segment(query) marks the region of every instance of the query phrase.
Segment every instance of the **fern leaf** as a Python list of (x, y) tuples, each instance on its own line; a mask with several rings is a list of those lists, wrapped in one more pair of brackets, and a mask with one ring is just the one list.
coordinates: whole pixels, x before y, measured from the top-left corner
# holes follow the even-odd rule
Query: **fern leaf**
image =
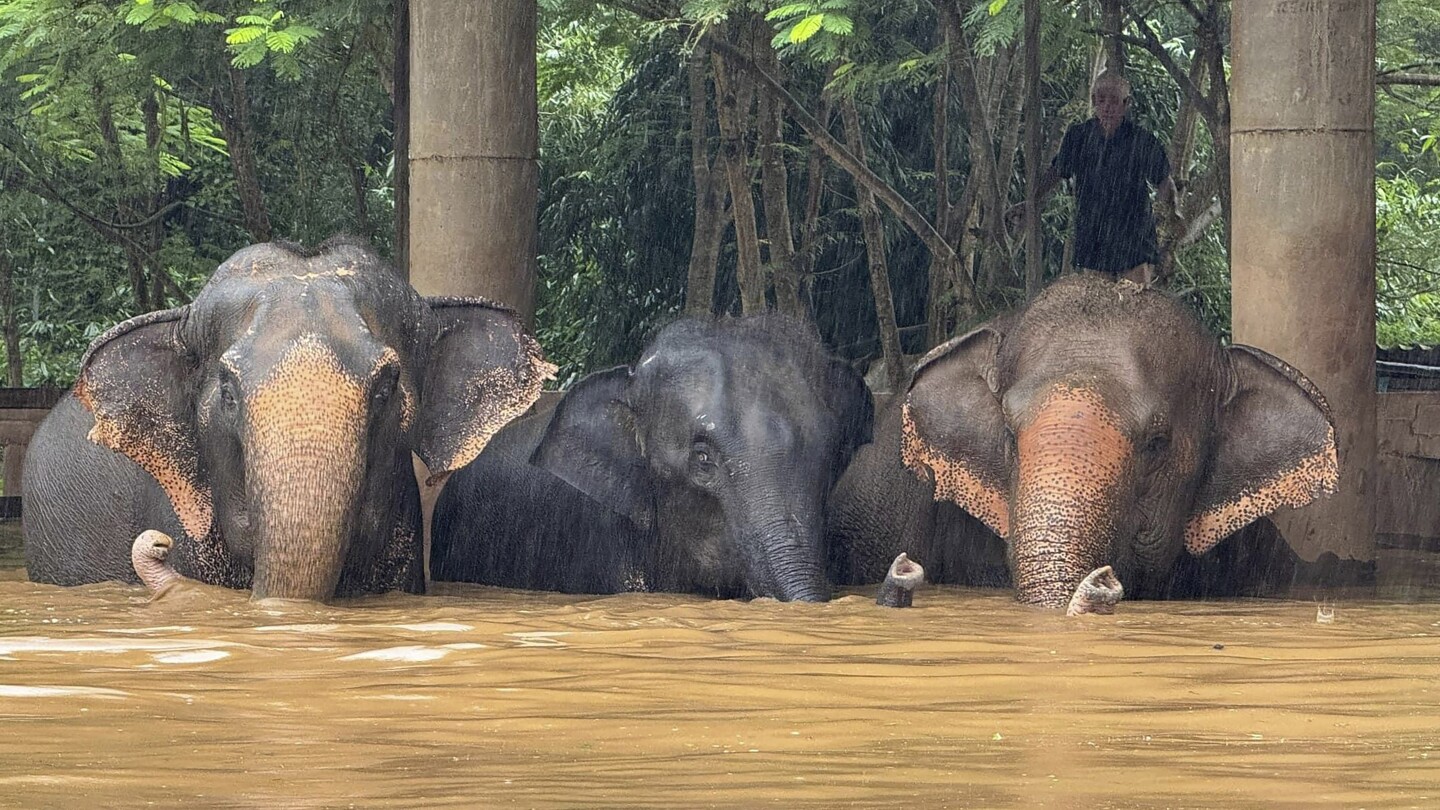
[(258, 26), (245, 26), (238, 28), (234, 28), (226, 30), (226, 44), (231, 45), (242, 45), (253, 41), (259, 38), (265, 34), (265, 29)]
[(805, 42), (821, 30), (825, 14), (816, 14), (801, 20), (790, 32), (789, 38), (790, 42), (797, 44)]

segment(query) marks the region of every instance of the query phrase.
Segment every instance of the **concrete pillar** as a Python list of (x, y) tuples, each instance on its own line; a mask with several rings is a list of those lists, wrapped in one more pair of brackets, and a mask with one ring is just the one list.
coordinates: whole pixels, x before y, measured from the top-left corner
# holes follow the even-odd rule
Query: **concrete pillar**
[(408, 261), (411, 284), (424, 295), (480, 295), (508, 304), (532, 321), (537, 243), (538, 137), (536, 86), (536, 0), (410, 0), (409, 220)]
[(1241, 0), (1232, 7), (1232, 315), (1235, 341), (1260, 347), (1290, 362), (1313, 380), (1327, 397), (1336, 418), (1341, 474), (1338, 494), (1303, 509), (1277, 516), (1276, 524), (1301, 556), (1312, 560), (1325, 550), (1345, 558), (1374, 559), (1376, 434), (1375, 355), (1375, 239), (1373, 135), (1375, 0)]
[(27, 445), (22, 443), (5, 444), (3, 451), (3, 496), (8, 497), (18, 497), (23, 495), (23, 489), (22, 474)]
[(393, 84), (392, 97), (393, 146), (396, 157), (393, 172), (393, 184), (394, 202), (393, 265), (402, 278), (409, 279), (409, 256), (408, 252), (410, 191), (409, 170), (410, 50), (410, 0), (395, 0), (392, 28), (393, 50), (392, 80)]

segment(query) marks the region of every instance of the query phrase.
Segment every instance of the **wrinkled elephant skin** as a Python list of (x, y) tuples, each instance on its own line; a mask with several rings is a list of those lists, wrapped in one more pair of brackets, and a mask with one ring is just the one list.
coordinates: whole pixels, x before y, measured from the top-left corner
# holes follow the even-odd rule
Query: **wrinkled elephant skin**
[(132, 544), (131, 553), (132, 567), (142, 583), (153, 593), (157, 594), (183, 580), (183, 576), (177, 572), (168, 564), (167, 559), (173, 547), (174, 541), (168, 534), (151, 529), (138, 534)]
[(125, 543), (143, 529), (159, 529), (177, 538), (169, 560), (176, 572), (208, 584), (253, 589), (253, 597), (317, 600), (397, 589), (424, 591), (419, 504), (411, 453), (440, 476), (472, 460), (499, 428), (530, 406), (552, 369), (511, 310), (480, 299), (422, 298), (360, 242), (338, 237), (312, 251), (280, 242), (245, 247), (224, 262), (191, 304), (121, 323), (91, 343), (74, 388), (41, 424), (27, 454), (24, 525), (27, 571), (35, 581), (66, 585), (135, 577)]

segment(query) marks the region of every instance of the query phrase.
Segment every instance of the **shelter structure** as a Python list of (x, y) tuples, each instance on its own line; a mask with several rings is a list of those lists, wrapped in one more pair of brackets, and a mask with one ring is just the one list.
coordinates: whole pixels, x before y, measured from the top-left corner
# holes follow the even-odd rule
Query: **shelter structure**
[(1232, 319), (1234, 339), (1280, 356), (1307, 374), (1326, 395), (1335, 417), (1341, 464), (1339, 492), (1302, 510), (1277, 516), (1277, 524), (1298, 553), (1311, 560), (1327, 550), (1354, 559), (1375, 559), (1376, 471), (1374, 110), (1375, 0), (1258, 0), (1233, 5), (1231, 171), (1232, 199)]

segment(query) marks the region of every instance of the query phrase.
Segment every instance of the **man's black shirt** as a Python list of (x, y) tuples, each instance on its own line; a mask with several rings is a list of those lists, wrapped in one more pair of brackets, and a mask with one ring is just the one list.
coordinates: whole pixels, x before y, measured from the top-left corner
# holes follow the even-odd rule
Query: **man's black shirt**
[(1168, 158), (1159, 139), (1125, 119), (1110, 138), (1105, 138), (1098, 120), (1094, 118), (1068, 128), (1053, 164), (1060, 177), (1076, 179), (1075, 266), (1119, 274), (1143, 263), (1156, 263), (1160, 259), (1148, 185), (1159, 186), (1170, 173)]

